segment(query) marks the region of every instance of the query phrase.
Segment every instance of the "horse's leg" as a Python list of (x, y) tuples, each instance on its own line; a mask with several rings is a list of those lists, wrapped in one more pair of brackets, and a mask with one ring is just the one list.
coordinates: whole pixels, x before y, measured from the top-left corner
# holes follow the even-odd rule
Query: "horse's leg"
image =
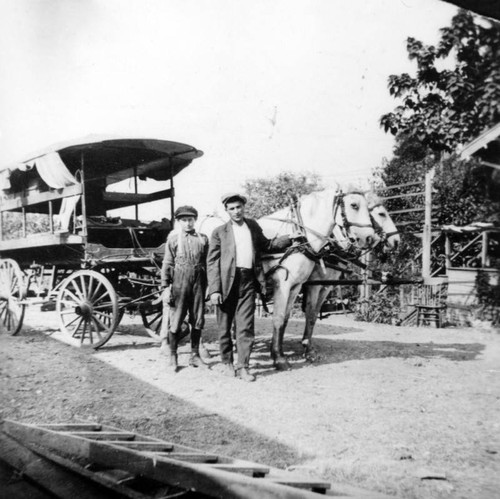
[(290, 291), (283, 281), (278, 281), (276, 284), (273, 299), (273, 314), (272, 318), (273, 328), (273, 334), (271, 344), (271, 357), (274, 363), (274, 366), (279, 370), (286, 370), (290, 368), (289, 364), (283, 354), (282, 347), (282, 339), (286, 325), (287, 320), (286, 316), (287, 304)]
[(281, 352), (283, 355), (283, 341), (284, 333), (294, 306), (297, 296), (302, 288), (302, 284), (296, 284), (291, 288), (289, 296), (285, 315), (284, 326), (280, 336), (280, 344)]
[(273, 337), (272, 354), (275, 367), (279, 370), (289, 370), (291, 367), (283, 351), (283, 343), (284, 333), (296, 298), (302, 285), (297, 284), (288, 289), (288, 293), (282, 293), (281, 296), (280, 306), (276, 315), (276, 317), (273, 312)]
[(274, 301), (273, 308), (273, 336), (271, 346), (271, 356), (277, 369), (283, 370), (291, 368), (290, 367), (283, 353), (283, 339), (284, 333), (293, 304), (303, 282), (305, 282), (310, 275), (314, 267), (314, 263), (302, 254), (293, 254), (287, 260), (287, 270), (279, 269), (273, 274)]
[(311, 347), (310, 343), (317, 317), (318, 304), (321, 292), (322, 286), (318, 285), (311, 285), (306, 288), (305, 319), (304, 331), (302, 341), (302, 345), (304, 349), (304, 356), (310, 361), (310, 355)]
[(304, 355), (307, 360), (313, 362), (318, 358), (312, 342), (312, 336), (317, 319), (322, 306), (329, 294), (333, 288), (332, 286), (311, 286), (308, 288), (316, 288), (312, 294), (311, 300), (306, 302), (306, 321), (302, 344), (304, 348)]

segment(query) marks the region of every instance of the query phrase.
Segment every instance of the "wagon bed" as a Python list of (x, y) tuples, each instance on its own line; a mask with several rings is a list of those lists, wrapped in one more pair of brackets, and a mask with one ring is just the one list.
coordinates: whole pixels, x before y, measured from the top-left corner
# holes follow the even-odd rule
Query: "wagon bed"
[[(0, 170), (0, 327), (15, 335), (22, 327), (25, 306), (34, 303), (46, 304), (45, 309), (56, 308), (60, 318), (61, 328), (78, 340), (82, 346), (99, 347), (108, 341), (125, 310), (140, 313), (148, 332), (157, 338), (162, 321), (158, 272), (164, 252), (164, 241), (172, 228), (174, 205), (174, 177), (204, 153), (193, 147), (182, 143), (153, 139), (116, 139), (88, 138), (80, 141), (56, 145)], [(146, 222), (139, 218), (140, 211), (152, 202), (163, 203), (155, 212), (161, 213), (161, 220)], [(162, 215), (170, 212), (170, 219)]]

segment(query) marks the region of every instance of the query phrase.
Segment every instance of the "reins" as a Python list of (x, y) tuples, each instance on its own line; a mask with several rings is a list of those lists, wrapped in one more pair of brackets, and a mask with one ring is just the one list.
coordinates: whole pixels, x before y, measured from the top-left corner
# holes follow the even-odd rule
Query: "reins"
[(369, 208), (370, 216), (372, 221), (372, 225), (376, 233), (380, 238), (381, 242), (385, 242), (391, 237), (400, 233), (397, 229), (393, 231), (389, 232), (385, 232), (382, 227), (375, 219), (372, 214), (372, 211), (376, 208), (382, 206), (383, 208), (383, 203), (378, 203)]

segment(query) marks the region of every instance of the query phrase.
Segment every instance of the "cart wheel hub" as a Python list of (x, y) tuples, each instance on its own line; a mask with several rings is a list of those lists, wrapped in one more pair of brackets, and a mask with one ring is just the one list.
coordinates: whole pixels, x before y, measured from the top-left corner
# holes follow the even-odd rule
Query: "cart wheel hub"
[(82, 303), (75, 308), (75, 312), (79, 315), (86, 319), (90, 319), (92, 317), (93, 309), (90, 303)]

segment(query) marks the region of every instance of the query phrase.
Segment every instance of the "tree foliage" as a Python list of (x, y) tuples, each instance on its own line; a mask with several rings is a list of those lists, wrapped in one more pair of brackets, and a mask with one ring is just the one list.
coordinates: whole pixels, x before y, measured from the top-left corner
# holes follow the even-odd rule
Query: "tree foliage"
[(427, 45), (411, 37), (407, 39), (407, 50), (409, 59), (416, 62), (418, 68), (414, 77), (408, 74), (390, 75), (388, 85), (390, 94), (402, 102), (393, 111), (382, 116), (380, 122), (384, 129), (396, 136), (404, 136), (414, 139), (437, 153), (454, 151), (458, 145), (473, 139), (485, 129), (500, 121), (500, 23), (482, 20), (468, 11), (462, 10), (452, 19), (451, 26), (441, 29), (441, 38), (437, 46)]
[(437, 226), (447, 224), (466, 225), (473, 222), (500, 222), (500, 183), (497, 183), (494, 170), (481, 164), (476, 160), (462, 160), (453, 155), (441, 161), (437, 168), (433, 184), (434, 191), (433, 196), (434, 203), (440, 208), (435, 213)]
[[(462, 160), (454, 154), (438, 159), (413, 137), (401, 136), (394, 150), (394, 157), (377, 172), (384, 185), (397, 185), (424, 179), (425, 173), (432, 166), (435, 170), (433, 185), (433, 222), (435, 226), (447, 224), (465, 225), (477, 221), (500, 221), (500, 180), (493, 169), (482, 165), (476, 160)], [(390, 210), (406, 210), (423, 206), (424, 199), (423, 195), (389, 200), (386, 204)], [(401, 187), (387, 194), (412, 194), (423, 191), (423, 185)], [(421, 212), (403, 214), (406, 222), (413, 221), (418, 225), (422, 224), (423, 216)], [(415, 229), (415, 225), (411, 224), (407, 227), (411, 230)]]
[[(21, 213), (17, 212), (4, 212), (2, 219), (2, 231), (4, 240), (16, 239), (24, 237), (23, 224), (23, 217)], [(50, 228), (49, 223), (49, 216), (45, 214), (31, 213), (28, 212), (25, 219), (26, 223), (25, 228), (26, 235), (30, 235), (49, 232)]]
[[(441, 37), (437, 46), (427, 45), (413, 38), (406, 40), (409, 59), (416, 62), (417, 68), (415, 76), (406, 74), (389, 76), (389, 93), (402, 102), (394, 111), (381, 117), (381, 125), (397, 137), (393, 158), (380, 169), (378, 175), (386, 185), (399, 184), (423, 179), (426, 171), (434, 166), (436, 173), (433, 185), (434, 190), (433, 201), (440, 208), (434, 211), (434, 224), (439, 225), (452, 223), (462, 225), (475, 221), (498, 221), (500, 208), (499, 178), (493, 169), (480, 165), (476, 160), (462, 160), (454, 154), (457, 146), (473, 139), (483, 130), (500, 122), (500, 24), (483, 20), (462, 9), (452, 20), (450, 26), (440, 29)], [(389, 203), (391, 210), (407, 209), (422, 204), (423, 200), (415, 196), (404, 200), (394, 200)], [(413, 189), (405, 186), (396, 193), (409, 193)], [(423, 218), (421, 214), (406, 216), (411, 219)]]
[(273, 177), (268, 177), (252, 178), (245, 181), (243, 185), (244, 191), (248, 198), (248, 202), (246, 208), (247, 215), (253, 218), (259, 218), (290, 205), (291, 198), (299, 197), (324, 188), (321, 179), (318, 174), (307, 172), (297, 173), (284, 171)]

